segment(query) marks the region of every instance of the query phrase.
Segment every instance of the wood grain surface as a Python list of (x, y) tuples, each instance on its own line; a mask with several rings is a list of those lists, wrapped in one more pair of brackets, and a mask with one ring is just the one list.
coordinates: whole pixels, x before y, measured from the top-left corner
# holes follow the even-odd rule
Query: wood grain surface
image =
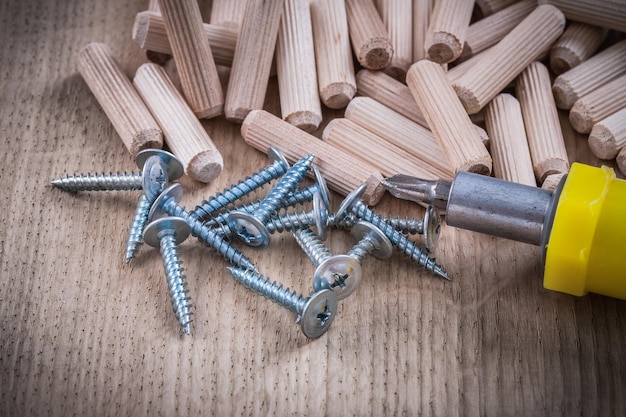
[[(179, 246), (196, 315), (193, 336), (183, 336), (172, 312), (159, 251), (143, 246), (130, 267), (124, 264), (125, 239), (138, 196), (135, 192), (90, 192), (70, 194), (50, 187), (49, 180), (77, 172), (129, 171), (136, 167), (116, 132), (77, 71), (74, 58), (81, 48), (91, 41), (106, 43), (130, 78), (146, 56), (130, 39), (135, 14), (147, 8), (147, 0), (115, 1), (56, 0), (9, 0), (0, 2), (0, 135), (2, 194), (0, 224), (0, 415), (9, 416), (331, 415), (336, 416), (425, 415), (448, 416), (568, 415), (599, 416), (626, 415), (626, 302), (594, 295), (578, 298), (542, 289), (542, 262), (537, 247), (444, 227), (436, 255), (454, 281), (437, 280), (396, 252), (390, 260), (365, 259), (363, 282), (354, 295), (340, 302), (338, 315), (327, 334), (311, 342), (303, 336), (291, 313), (243, 288), (229, 276), (224, 259), (192, 238)], [(238, 125), (221, 117), (202, 122), (224, 157), (224, 172), (209, 185), (182, 178), (185, 191), (182, 202), (188, 209), (268, 163), (266, 156), (243, 143)], [(265, 275), (308, 295), (314, 268), (289, 234), (279, 234), (263, 252), (243, 249)], [(570, 161), (600, 164), (589, 151), (585, 136), (574, 133), (564, 112), (561, 116)], [(420, 216), (423, 208), (385, 196), (375, 210), (382, 214)], [(333, 253), (344, 253), (356, 242), (344, 231), (332, 230), (327, 243)], [(275, 77), (268, 88), (267, 110), (279, 112)], [(333, 192), (332, 203), (335, 210), (343, 197)], [(342, 115), (324, 108), (325, 120)]]

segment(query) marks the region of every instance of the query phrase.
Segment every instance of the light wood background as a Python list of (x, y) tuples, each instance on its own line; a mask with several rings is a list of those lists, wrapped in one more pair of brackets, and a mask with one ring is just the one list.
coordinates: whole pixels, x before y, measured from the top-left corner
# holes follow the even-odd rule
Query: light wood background
[[(328, 333), (316, 341), (306, 340), (289, 312), (243, 288), (230, 277), (221, 258), (194, 240), (185, 241), (180, 248), (195, 309), (193, 337), (182, 336), (170, 305), (159, 252), (143, 246), (131, 267), (123, 263), (126, 232), (139, 194), (131, 192), (100, 192), (69, 194), (50, 187), (50, 179), (77, 172), (132, 170), (135, 164), (75, 68), (76, 52), (91, 40), (107, 43), (130, 77), (146, 57), (129, 39), (134, 15), (147, 7), (148, 1), (10, 0), (0, 2), (0, 177), (2, 184), (0, 227), (0, 416), (188, 415), (432, 415), (451, 416), (626, 415), (626, 302), (595, 295), (577, 298), (545, 290), (542, 286), (542, 266), (537, 247), (444, 227), (437, 258), (455, 279), (449, 283), (431, 277), (396, 252), (390, 260), (367, 259), (364, 263), (365, 278), (355, 295), (341, 302), (338, 315)], [(264, 155), (243, 143), (238, 126), (221, 119), (203, 122), (224, 156), (225, 171), (209, 186), (182, 179), (186, 192), (183, 202), (189, 208), (268, 163)], [(267, 251), (245, 251), (266, 275), (304, 293), (309, 293), (313, 268), (288, 233), (275, 238)], [(599, 164), (589, 153), (585, 137), (574, 134), (563, 116), (570, 160)], [(386, 197), (375, 209), (382, 214), (422, 215), (419, 206)], [(333, 229), (329, 242), (332, 252), (345, 252), (354, 242), (350, 235)], [(270, 86), (268, 109), (278, 111), (275, 79)], [(334, 209), (342, 198), (333, 194)], [(326, 112), (327, 119), (340, 114)]]

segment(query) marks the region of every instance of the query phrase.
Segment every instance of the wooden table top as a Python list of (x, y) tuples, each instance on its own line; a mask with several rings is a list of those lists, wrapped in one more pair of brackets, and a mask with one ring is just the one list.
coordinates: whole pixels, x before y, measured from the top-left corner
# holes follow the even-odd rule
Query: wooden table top
[[(539, 248), (444, 226), (436, 256), (453, 278), (450, 283), (433, 277), (396, 251), (389, 260), (365, 259), (363, 281), (354, 295), (340, 302), (338, 314), (329, 331), (318, 340), (307, 340), (294, 320), (296, 315), (250, 292), (231, 278), (222, 257), (192, 238), (179, 246), (194, 308), (193, 336), (183, 336), (172, 312), (160, 252), (144, 245), (131, 265), (124, 264), (125, 238), (139, 194), (131, 191), (67, 193), (51, 187), (50, 180), (72, 173), (130, 171), (136, 166), (103, 111), (75, 68), (75, 54), (91, 40), (107, 43), (129, 77), (146, 58), (129, 37), (135, 14), (147, 7), (147, 0), (117, 1), (51, 0), (8, 0), (0, 4), (0, 149), (4, 155), (0, 176), (4, 185), (0, 230), (0, 415), (430, 415), (502, 416), (507, 415), (626, 415), (626, 302), (594, 294), (579, 298), (543, 289)], [(242, 142), (240, 126), (220, 118), (202, 122), (224, 156), (225, 170), (211, 185), (183, 178), (183, 204), (188, 208), (268, 164), (266, 156)], [(288, 232), (274, 236), (268, 250), (243, 249), (265, 275), (305, 295), (310, 292), (313, 267)], [(561, 114), (570, 160), (599, 164), (589, 151), (584, 136), (575, 133)], [(419, 206), (386, 195), (375, 209), (380, 214), (420, 216)], [(332, 230), (327, 244), (333, 253), (343, 253), (355, 243), (347, 231)], [(271, 83), (266, 107), (277, 110), (276, 80)], [(335, 210), (343, 197), (333, 192), (332, 203)], [(326, 119), (338, 116), (338, 112), (325, 111)]]

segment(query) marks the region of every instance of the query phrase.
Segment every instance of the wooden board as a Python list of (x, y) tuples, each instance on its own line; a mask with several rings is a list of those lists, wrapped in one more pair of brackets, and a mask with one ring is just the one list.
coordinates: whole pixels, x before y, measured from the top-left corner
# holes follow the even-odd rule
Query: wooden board
[[(144, 246), (130, 267), (123, 262), (126, 233), (139, 195), (134, 192), (97, 192), (70, 194), (50, 187), (49, 180), (74, 172), (133, 170), (134, 164), (112, 126), (74, 67), (75, 54), (89, 41), (105, 42), (130, 76), (146, 57), (129, 39), (134, 15), (148, 6), (146, 1), (11, 0), (0, 3), (0, 149), (4, 155), (0, 175), (3, 184), (0, 223), (0, 416), (129, 415), (466, 415), (470, 416), (541, 415), (626, 415), (626, 302), (595, 295), (577, 298), (542, 289), (542, 263), (536, 247), (444, 227), (437, 258), (453, 277), (452, 283), (434, 279), (396, 252), (390, 260), (365, 259), (365, 277), (356, 294), (340, 303), (339, 314), (327, 334), (314, 341), (305, 340), (291, 313), (249, 292), (230, 277), (220, 256), (191, 239), (179, 247), (195, 309), (194, 335), (183, 337), (171, 310), (160, 254)], [(185, 178), (183, 204), (190, 207), (267, 164), (266, 156), (244, 144), (237, 125), (220, 119), (203, 122), (224, 157), (224, 173), (208, 186)], [(302, 293), (310, 292), (313, 268), (288, 233), (275, 238), (267, 251), (245, 251), (266, 275)], [(562, 114), (570, 160), (598, 164), (589, 151), (584, 137), (573, 132)], [(421, 215), (419, 206), (386, 197), (375, 209), (384, 214)], [(328, 244), (334, 253), (346, 252), (355, 242), (346, 232), (332, 230)], [(277, 111), (275, 79), (270, 85), (268, 108)], [(333, 193), (334, 209), (342, 198)], [(341, 115), (326, 110), (326, 118)]]

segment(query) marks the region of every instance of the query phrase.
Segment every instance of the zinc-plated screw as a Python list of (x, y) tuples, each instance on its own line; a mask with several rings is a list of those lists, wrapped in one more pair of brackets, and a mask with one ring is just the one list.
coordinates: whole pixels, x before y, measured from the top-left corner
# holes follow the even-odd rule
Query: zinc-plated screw
[(269, 244), (269, 234), (265, 226), (265, 224), (274, 211), (280, 206), (282, 201), (295, 187), (305, 174), (315, 156), (311, 154), (306, 156), (295, 163), (278, 181), (261, 202), (259, 208), (252, 214), (241, 211), (232, 211), (229, 215), (228, 225), (234, 236), (249, 246), (260, 248), (265, 247)]
[(309, 297), (305, 298), (275, 282), (272, 282), (257, 272), (233, 267), (228, 267), (231, 273), (236, 280), (253, 291), (297, 314), (296, 323), (300, 323), (303, 334), (310, 339), (318, 338), (327, 331), (334, 319), (337, 311), (337, 299), (332, 291), (328, 290), (317, 291)]
[(313, 197), (313, 209), (309, 211), (296, 212), (284, 215), (273, 216), (268, 219), (266, 225), (267, 232), (272, 233), (286, 231), (290, 231), (315, 225), (318, 238), (324, 241), (327, 237), (328, 213), (328, 207), (320, 194), (316, 192)]
[(163, 217), (152, 222), (146, 227), (144, 237), (146, 243), (154, 247), (160, 247), (166, 275), (173, 310), (181, 326), (182, 330), (185, 334), (191, 334), (191, 329), (192, 315), (190, 299), (179, 255), (177, 245), (186, 239), (190, 233), (190, 228), (184, 220), (177, 217)]
[(348, 253), (348, 255), (354, 257), (360, 264), (367, 255), (372, 255), (379, 259), (384, 259), (389, 258), (392, 254), (392, 245), (390, 241), (384, 233), (379, 228), (368, 222), (363, 221), (359, 221), (351, 228), (351, 233), (358, 241)]
[(160, 216), (166, 213), (171, 216), (179, 217), (184, 219), (190, 227), (192, 235), (196, 237), (203, 243), (213, 248), (231, 263), (244, 269), (256, 270), (255, 266), (247, 257), (228, 242), (214, 229), (204, 226), (200, 220), (192, 213), (187, 211), (182, 207), (178, 203), (182, 197), (183, 190), (181, 184), (173, 184), (164, 190), (154, 202), (149, 214), (149, 219)]
[(217, 213), (223, 208), (235, 202), (285, 173), (289, 167), (289, 163), (281, 151), (274, 147), (268, 148), (268, 156), (272, 163), (266, 167), (255, 173), (228, 189), (207, 200), (206, 199), (192, 211), (200, 220), (206, 219)]
[(434, 274), (440, 276), (445, 279), (451, 280), (441, 265), (437, 264), (434, 259), (429, 257), (428, 252), (418, 248), (416, 244), (410, 240), (384, 221), (372, 210), (359, 200), (367, 185), (363, 184), (348, 195), (341, 204), (336, 214), (337, 218), (341, 219), (344, 214), (352, 212), (358, 217), (371, 223), (378, 228), (388, 237), (390, 241), (412, 260)]
[(316, 267), (313, 277), (313, 287), (316, 292), (325, 289), (331, 290), (336, 296), (338, 300), (342, 300), (353, 293), (360, 283), (362, 275), (362, 270), (359, 261), (353, 257), (348, 255), (332, 255), (329, 249), (324, 245), (316, 234), (307, 228), (294, 230), (293, 234), (297, 242)]

